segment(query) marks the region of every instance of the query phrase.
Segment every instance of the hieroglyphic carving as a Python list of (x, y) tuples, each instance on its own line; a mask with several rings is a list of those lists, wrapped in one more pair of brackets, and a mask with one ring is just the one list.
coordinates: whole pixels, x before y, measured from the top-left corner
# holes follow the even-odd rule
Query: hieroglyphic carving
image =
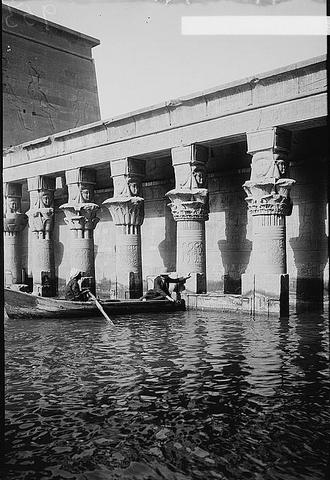
[(285, 273), (286, 265), (286, 259), (285, 238), (279, 238), (275, 239), (270, 236), (268, 238), (264, 237), (260, 241), (256, 241), (253, 246), (253, 254), (252, 262), (254, 267), (253, 269), (256, 273), (260, 272), (269, 273)]
[(198, 271), (201, 269), (197, 267), (202, 266), (205, 253), (205, 244), (201, 241), (191, 241), (189, 242), (185, 241), (181, 243), (182, 253), (182, 264), (189, 265), (194, 265), (194, 270)]
[(139, 270), (139, 265), (140, 261), (139, 254), (139, 250), (138, 245), (127, 245), (127, 262), (133, 272), (138, 272)]

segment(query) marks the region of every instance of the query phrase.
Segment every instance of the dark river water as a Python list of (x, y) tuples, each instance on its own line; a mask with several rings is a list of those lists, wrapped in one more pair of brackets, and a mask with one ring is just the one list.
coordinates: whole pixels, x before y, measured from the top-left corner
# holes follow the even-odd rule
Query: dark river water
[(122, 316), (115, 319), (118, 327), (112, 328), (104, 319), (23, 321), (5, 320), (6, 350), (6, 428), (7, 450), (6, 468), (1, 472), (4, 479), (32, 479), (110, 480), (114, 479), (163, 480), (213, 479), (218, 480), (317, 480), (326, 478), (329, 446), (329, 347), (328, 319), (318, 314), (293, 316), (288, 319), (250, 318), (231, 313), (180, 312), (175, 314), (150, 314), (143, 316)]

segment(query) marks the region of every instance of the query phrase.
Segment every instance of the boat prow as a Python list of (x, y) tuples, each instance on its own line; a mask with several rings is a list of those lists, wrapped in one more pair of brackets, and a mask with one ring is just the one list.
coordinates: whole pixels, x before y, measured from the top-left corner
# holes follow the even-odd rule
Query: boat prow
[[(63, 300), (57, 298), (41, 297), (31, 294), (13, 290), (9, 288), (5, 288), (4, 294), (5, 300), (5, 310), (9, 318), (15, 319), (54, 318), (67, 318), (100, 317), (101, 315), (98, 309), (93, 301), (84, 302)], [(178, 303), (165, 300), (144, 301), (134, 300), (117, 301), (109, 300), (103, 300), (102, 306), (106, 313), (110, 315), (156, 312), (167, 312), (185, 310), (185, 305), (184, 301)]]

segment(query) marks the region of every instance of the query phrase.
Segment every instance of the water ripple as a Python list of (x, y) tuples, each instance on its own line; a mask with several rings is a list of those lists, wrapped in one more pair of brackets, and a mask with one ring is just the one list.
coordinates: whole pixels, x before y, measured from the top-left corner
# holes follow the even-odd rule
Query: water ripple
[(253, 319), (230, 313), (177, 312), (173, 315), (161, 314), (118, 318), (115, 330), (100, 319), (56, 321), (7, 321), (5, 325), (6, 343), (6, 431), (7, 441), (6, 478), (30, 480), (58, 479), (89, 480), (115, 479), (224, 480), (249, 479), (258, 480), (325, 479), (329, 418), (329, 352), (327, 319), (319, 315), (292, 316), (288, 319)]

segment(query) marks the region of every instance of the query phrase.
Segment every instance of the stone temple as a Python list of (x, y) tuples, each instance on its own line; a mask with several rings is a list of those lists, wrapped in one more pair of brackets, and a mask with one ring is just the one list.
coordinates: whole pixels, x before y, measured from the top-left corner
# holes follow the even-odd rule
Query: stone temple
[[(46, 296), (61, 295), (71, 267), (78, 268), (91, 278), (92, 287), (102, 298), (139, 298), (159, 272), (170, 272), (174, 275), (192, 274), (186, 285), (186, 299), (188, 308), (206, 308), (282, 314), (310, 309), (322, 310), (327, 299), (328, 279), (327, 127), (326, 58), (319, 57), (139, 110), (107, 120), (100, 120), (95, 74), (91, 51), (98, 41), (62, 27), (10, 9), (11, 20), (3, 32), (8, 35), (4, 83), (4, 187), (5, 283), (15, 288), (26, 283), (34, 293)], [(46, 60), (51, 49), (53, 62)]]

